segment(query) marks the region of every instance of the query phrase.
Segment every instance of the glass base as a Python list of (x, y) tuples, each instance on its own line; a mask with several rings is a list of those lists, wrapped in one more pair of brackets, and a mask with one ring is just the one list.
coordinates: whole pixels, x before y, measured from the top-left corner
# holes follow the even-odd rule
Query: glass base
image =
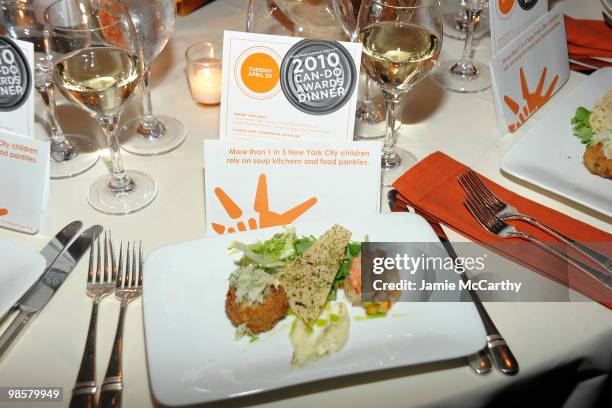
[(462, 75), (453, 73), (452, 68), (458, 62), (447, 60), (439, 63), (431, 77), (443, 88), (450, 91), (461, 93), (475, 93), (483, 91), (491, 87), (491, 79), (490, 70), (488, 65), (478, 61), (472, 61), (477, 71), (475, 75)]
[(65, 137), (70, 144), (75, 148), (76, 154), (65, 160), (57, 161), (52, 157), (50, 160), (50, 177), (53, 179), (58, 179), (72, 177), (82, 173), (89, 169), (96, 164), (99, 158), (99, 147), (95, 142), (93, 136), (89, 137), (77, 134), (66, 134)]
[(88, 202), (96, 210), (106, 214), (115, 215), (124, 215), (138, 211), (149, 205), (155, 199), (157, 192), (157, 186), (154, 180), (147, 175), (137, 171), (126, 171), (127, 176), (132, 180), (129, 191), (114, 191), (110, 186), (110, 178), (107, 174), (95, 181), (90, 188), (88, 195)]
[(383, 156), (381, 161), (382, 173), (382, 187), (389, 187), (401, 176), (410, 168), (418, 162), (417, 158), (411, 153), (409, 151), (396, 147), (396, 153), (397, 157), (392, 158), (391, 160), (385, 160)]
[(183, 124), (177, 120), (171, 117), (162, 115), (155, 116), (162, 125), (162, 129), (156, 129), (147, 134), (145, 130), (139, 127), (144, 117), (140, 116), (130, 120), (122, 127), (119, 133), (119, 137), (121, 146), (125, 151), (135, 154), (145, 156), (152, 156), (166, 153), (175, 149), (183, 143), (186, 137), (186, 130)]
[[(443, 29), (443, 34), (449, 38), (457, 40), (465, 41), (466, 37), (465, 31), (462, 27), (463, 21), (460, 17), (464, 17), (463, 8), (457, 4), (451, 11), (446, 12), (443, 17), (444, 26)], [(490, 29), (489, 22), (489, 17), (485, 10), (480, 17), (480, 22), (476, 27), (474, 33), (474, 41), (482, 38), (489, 33)]]

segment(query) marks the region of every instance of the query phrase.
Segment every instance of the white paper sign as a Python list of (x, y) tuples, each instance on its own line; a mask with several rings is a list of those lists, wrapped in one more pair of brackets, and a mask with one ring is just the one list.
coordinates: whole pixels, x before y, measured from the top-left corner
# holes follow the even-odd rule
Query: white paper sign
[(293, 142), (205, 140), (206, 225), (208, 234), (220, 234), (290, 224), (297, 220), (301, 222), (329, 219), (332, 223), (334, 215), (352, 213), (361, 215), (378, 213), (380, 188), (380, 162), (381, 142), (315, 143)]
[(529, 117), (549, 100), (566, 82), (569, 76), (569, 65), (564, 25), (563, 14), (557, 11), (551, 11), (540, 18), (492, 59), (491, 66), (493, 87), (495, 103), (502, 133), (515, 132)]
[(492, 54), (494, 55), (519, 35), (526, 29), (537, 19), (547, 12), (548, 8), (548, 4), (547, 0), (489, 0), (491, 40)]
[(0, 132), (10, 132), (25, 136), (34, 137), (34, 72), (32, 68), (34, 61), (34, 51), (32, 43), (0, 37)]
[(303, 40), (298, 38), (226, 31), (224, 37), (222, 88), (220, 118), (220, 139), (256, 139), (323, 141), (350, 141), (353, 137), (359, 70), (361, 55), (361, 45), (356, 43)]
[(49, 143), (33, 138), (0, 132), (0, 226), (29, 233), (34, 233), (38, 231), (41, 225), (43, 213), (46, 209), (45, 195), (48, 194), (49, 174), (49, 162), (50, 156)]

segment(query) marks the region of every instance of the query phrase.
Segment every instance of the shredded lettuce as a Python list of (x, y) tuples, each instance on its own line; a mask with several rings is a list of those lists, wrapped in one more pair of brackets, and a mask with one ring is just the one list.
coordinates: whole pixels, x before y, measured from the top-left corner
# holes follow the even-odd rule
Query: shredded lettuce
[(250, 265), (256, 265), (262, 268), (269, 273), (274, 273), (303, 253), (315, 242), (316, 238), (312, 236), (298, 238), (294, 228), (289, 228), (285, 232), (277, 233), (267, 240), (263, 242), (258, 242), (251, 244), (247, 244), (237, 241), (233, 241), (229, 246), (230, 253), (242, 252), (243, 256), (238, 263), (242, 267)]
[(582, 143), (587, 145), (587, 147), (591, 145), (592, 142), (593, 132), (592, 128), (590, 124), (589, 119), (591, 112), (587, 109), (583, 107), (578, 107), (576, 111), (575, 115), (571, 120), (572, 127), (573, 133)]

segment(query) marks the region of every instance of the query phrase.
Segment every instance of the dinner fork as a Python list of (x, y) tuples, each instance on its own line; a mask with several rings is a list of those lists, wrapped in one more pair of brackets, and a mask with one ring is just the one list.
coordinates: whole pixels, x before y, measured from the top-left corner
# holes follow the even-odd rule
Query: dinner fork
[(130, 251), (130, 244), (128, 241), (125, 253), (125, 266), (123, 262), (123, 243), (121, 243), (120, 248), (118, 267), (119, 269), (116, 283), (115, 296), (120, 300), (120, 313), (112, 351), (105, 377), (101, 389), (100, 401), (99, 406), (103, 408), (108, 408), (112, 407), (117, 408), (121, 407), (121, 401), (123, 385), (122, 357), (123, 341), (123, 331), (125, 316), (128, 304), (134, 299), (140, 296), (142, 292), (143, 270), (143, 266), (142, 241), (140, 244), (138, 253), (136, 253), (134, 241)]
[(502, 221), (511, 220), (520, 220), (528, 223), (538, 228), (554, 237), (565, 244), (577, 250), (604, 268), (608, 273), (612, 273), (612, 259), (605, 255), (591, 248), (576, 241), (557, 230), (545, 224), (534, 218), (521, 213), (515, 208), (504, 202), (489, 189), (472, 169), (468, 169), (465, 173), (459, 175), (458, 180), (463, 189), (486, 207), (497, 215)]
[[(92, 298), (93, 303), (88, 333), (83, 356), (70, 403), (70, 408), (89, 407), (94, 407), (97, 389), (96, 380), (95, 358), (96, 346), (96, 333), (98, 309), (100, 300), (114, 291), (117, 271), (111, 234), (104, 233), (104, 251), (102, 251), (99, 234), (91, 239), (90, 254), (86, 288), (87, 295)], [(102, 269), (102, 254), (104, 254), (104, 260)], [(97, 245), (97, 253), (95, 250)]]
[(566, 261), (584, 272), (601, 284), (605, 285), (608, 289), (612, 289), (612, 275), (603, 272), (573, 257), (563, 253), (554, 247), (525, 232), (519, 231), (511, 225), (507, 224), (481, 202), (475, 199), (473, 195), (469, 194), (464, 198), (464, 204), (477, 221), (489, 232), (502, 238), (518, 238), (526, 240), (544, 249)]

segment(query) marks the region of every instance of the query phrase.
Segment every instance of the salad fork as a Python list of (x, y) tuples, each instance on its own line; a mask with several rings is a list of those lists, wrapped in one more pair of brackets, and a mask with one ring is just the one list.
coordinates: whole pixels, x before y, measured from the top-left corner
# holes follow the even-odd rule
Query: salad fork
[[(93, 304), (85, 348), (77, 378), (70, 403), (70, 408), (87, 407), (94, 407), (97, 389), (96, 380), (95, 358), (96, 344), (96, 332), (98, 309), (100, 300), (114, 291), (117, 271), (111, 234), (104, 233), (104, 251), (102, 251), (99, 234), (91, 239), (90, 254), (86, 290), (87, 295), (92, 298)], [(105, 256), (102, 269), (102, 252)], [(97, 245), (97, 253), (95, 250)]]
[(496, 214), (502, 221), (513, 220), (518, 220), (526, 222), (549, 234), (565, 244), (575, 249), (603, 267), (605, 272), (612, 273), (612, 259), (605, 255), (591, 248), (576, 241), (557, 230), (545, 224), (534, 218), (521, 213), (515, 208), (507, 204), (498, 197), (489, 189), (472, 169), (468, 169), (466, 172), (458, 176), (459, 183), (466, 192), (472, 195), (474, 199), (479, 201), (488, 209)]
[(112, 407), (117, 408), (121, 407), (121, 401), (123, 385), (122, 357), (123, 341), (123, 331), (125, 316), (128, 304), (134, 299), (140, 296), (142, 292), (143, 270), (143, 262), (142, 241), (140, 244), (138, 253), (136, 253), (134, 241), (130, 251), (130, 244), (128, 241), (125, 253), (125, 265), (123, 261), (123, 243), (121, 243), (120, 248), (118, 267), (119, 269), (116, 283), (115, 296), (120, 300), (120, 313), (112, 351), (105, 377), (101, 389), (99, 407), (108, 408)]
[(511, 225), (507, 224), (481, 202), (475, 199), (473, 195), (469, 194), (464, 198), (464, 204), (477, 221), (488, 231), (493, 234), (502, 238), (518, 238), (526, 240), (544, 249), (566, 261), (584, 272), (601, 284), (605, 285), (608, 289), (612, 289), (612, 275), (603, 272), (573, 257), (563, 253), (554, 247), (525, 232), (519, 231)]

